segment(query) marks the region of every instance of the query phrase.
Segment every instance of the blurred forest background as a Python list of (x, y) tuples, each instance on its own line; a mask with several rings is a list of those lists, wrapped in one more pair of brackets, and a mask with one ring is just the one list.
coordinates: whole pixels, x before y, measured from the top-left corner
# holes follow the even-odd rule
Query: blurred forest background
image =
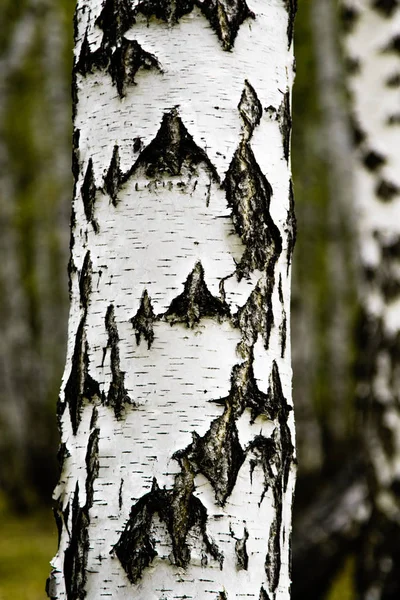
[[(38, 600), (45, 597), (44, 586), (49, 569), (48, 564), (56, 549), (57, 538), (51, 510), (51, 494), (57, 478), (57, 445), (56, 403), (65, 357), (68, 311), (68, 286), (69, 222), (72, 191), (71, 158), (71, 85), (74, 0), (0, 0), (1, 18), (0, 43), (0, 323), (0, 600)], [(363, 517), (359, 510), (366, 497), (363, 458), (360, 440), (361, 418), (356, 402), (360, 348), (357, 335), (360, 312), (357, 299), (357, 250), (351, 224), (352, 183), (348, 96), (345, 90), (345, 63), (339, 46), (343, 26), (334, 0), (301, 0), (296, 20), (295, 41), (297, 72), (293, 100), (293, 172), (298, 231), (293, 277), (292, 340), (299, 471), (295, 506), (293, 598), (313, 600), (353, 599), (354, 557), (362, 530)]]

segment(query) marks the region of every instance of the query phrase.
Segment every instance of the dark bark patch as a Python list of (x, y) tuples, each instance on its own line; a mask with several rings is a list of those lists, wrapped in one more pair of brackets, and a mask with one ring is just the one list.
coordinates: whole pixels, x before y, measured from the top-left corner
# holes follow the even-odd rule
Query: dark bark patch
[(86, 501), (85, 505), (87, 509), (93, 505), (94, 486), (94, 482), (98, 475), (99, 469), (99, 436), (100, 430), (96, 428), (92, 430), (92, 431), (89, 437), (85, 463), (86, 462), (87, 475), (86, 480)]
[(236, 564), (236, 568), (239, 570), (248, 570), (248, 563), (249, 559), (246, 546), (246, 543), (249, 536), (247, 529), (244, 527), (243, 537), (236, 540), (235, 544)]
[(134, 23), (134, 13), (131, 0), (106, 0), (106, 1), (100, 14), (96, 21), (96, 25), (103, 31), (103, 44), (112, 47), (116, 47), (121, 40), (123, 35)]
[(64, 394), (65, 402), (69, 409), (73, 433), (76, 435), (81, 419), (81, 412), (83, 404), (85, 398), (90, 401), (96, 397), (100, 398), (101, 396), (99, 385), (88, 373), (89, 365), (88, 350), (85, 333), (85, 316), (83, 316), (78, 327), (75, 340), (75, 344), (70, 375), (64, 389)]
[(274, 593), (279, 583), (281, 568), (281, 555), (280, 534), (282, 522), (282, 498), (280, 494), (275, 500), (275, 517), (271, 524), (268, 543), (268, 552), (265, 563), (265, 567), (270, 589)]
[(137, 160), (126, 176), (126, 180), (139, 170), (143, 170), (147, 177), (154, 178), (161, 178), (165, 176), (174, 176), (181, 175), (183, 167), (187, 168), (190, 172), (194, 172), (197, 166), (201, 164), (209, 171), (215, 181), (219, 182), (219, 177), (214, 167), (204, 151), (196, 144), (179, 117), (177, 109), (174, 109), (164, 114), (161, 125), (153, 141), (148, 144), (142, 151)]
[(394, 73), (394, 74), (388, 77), (386, 81), (386, 86), (390, 88), (396, 88), (400, 87), (400, 73)]
[(80, 302), (81, 306), (84, 310), (85, 314), (86, 315), (90, 299), (92, 280), (92, 264), (90, 256), (90, 251), (87, 251), (84, 260), (81, 272), (79, 278)]
[(362, 130), (360, 125), (358, 121), (354, 115), (352, 115), (350, 121), (351, 130), (352, 134), (352, 138), (354, 146), (357, 147), (365, 141), (366, 137), (366, 133)]
[(293, 185), (292, 178), (289, 183), (289, 208), (287, 214), (286, 226), (287, 240), (287, 273), (288, 275), (291, 263), (297, 235), (297, 222), (295, 212), (295, 207)]
[(240, 329), (242, 336), (243, 344), (249, 347), (256, 342), (258, 335), (260, 335), (266, 349), (268, 350), (270, 335), (274, 322), (274, 317), (272, 303), (272, 295), (274, 284), (274, 272), (268, 274), (267, 281), (263, 283), (258, 282), (249, 297), (244, 306), (240, 308), (234, 318), (234, 322)]
[(245, 245), (245, 250), (237, 269), (239, 279), (255, 269), (268, 270), (274, 266), (282, 248), (282, 242), (280, 232), (272, 220), (269, 210), (272, 193), (271, 186), (261, 170), (248, 143), (241, 141), (234, 155), (223, 183), (226, 193), (228, 206), (232, 209), (232, 216), (235, 229)]
[(391, 40), (384, 50), (385, 52), (389, 52), (397, 54), (400, 54), (400, 35), (395, 35)]
[(171, 537), (174, 555), (170, 557), (173, 563), (181, 567), (186, 567), (190, 561), (190, 550), (186, 542), (187, 536), (190, 530), (195, 527), (200, 531), (205, 549), (213, 558), (221, 562), (223, 558), (216, 547), (209, 539), (206, 533), (207, 512), (200, 500), (193, 495), (193, 476), (184, 468), (182, 473), (176, 477), (174, 488), (170, 490), (159, 488), (155, 479), (153, 483), (152, 490), (141, 498), (132, 506), (129, 519), (117, 543), (113, 548), (130, 581), (135, 584), (141, 579), (143, 572), (151, 563), (157, 554), (155, 541), (151, 536), (151, 527), (154, 516), (158, 515), (159, 519), (165, 523)]
[(123, 409), (126, 404), (131, 404), (132, 402), (125, 388), (124, 380), (126, 375), (120, 368), (119, 342), (120, 340), (115, 320), (114, 306), (110, 304), (107, 310), (105, 318), (105, 324), (108, 335), (108, 339), (107, 346), (105, 350), (110, 349), (110, 361), (112, 377), (107, 397), (107, 405), (113, 407), (116, 418), (118, 419), (122, 417)]
[(289, 158), (290, 146), (290, 136), (292, 127), (292, 123), (290, 105), (290, 95), (288, 91), (287, 91), (278, 110), (277, 115), (279, 122), (279, 126), (282, 137), (283, 146), (285, 159), (288, 163)]
[(359, 17), (359, 11), (353, 7), (349, 6), (342, 6), (340, 12), (340, 20), (342, 28), (345, 34), (352, 32)]
[(81, 190), (81, 194), (84, 207), (85, 214), (87, 219), (92, 225), (95, 233), (98, 233), (99, 229), (98, 223), (94, 217), (94, 210), (96, 195), (96, 189), (93, 170), (93, 166), (92, 159), (90, 158)]
[(184, 285), (184, 289), (183, 293), (173, 299), (164, 317), (172, 325), (176, 323), (185, 323), (188, 327), (193, 328), (203, 318), (215, 318), (220, 320), (229, 315), (229, 309), (227, 305), (218, 298), (212, 295), (208, 289), (204, 277), (204, 270), (200, 262), (197, 262), (193, 270), (189, 275)]
[(163, 0), (159, 1), (151, 0), (144, 0), (135, 7), (134, 12), (135, 15), (141, 13), (150, 21), (151, 17), (155, 17), (172, 25), (178, 22), (182, 16), (189, 13), (193, 10), (194, 6), (198, 7), (209, 22), (211, 27), (217, 35), (221, 43), (224, 50), (231, 50), (233, 46), (240, 27), (246, 19), (250, 18), (254, 19), (255, 15), (248, 7), (245, 0)]
[(122, 182), (123, 174), (120, 168), (119, 148), (116, 144), (114, 148), (111, 161), (106, 175), (104, 179), (104, 188), (106, 192), (110, 197), (113, 205), (116, 207), (118, 202), (117, 200), (117, 196)]
[(239, 102), (238, 109), (244, 123), (245, 128), (244, 137), (245, 141), (248, 141), (251, 137), (255, 128), (260, 122), (262, 114), (262, 106), (254, 89), (249, 82), (245, 79), (245, 85)]
[(224, 50), (231, 50), (233, 46), (240, 27), (244, 21), (250, 18), (255, 20), (255, 15), (249, 8), (245, 0), (201, 0), (196, 3), (209, 21), (211, 26), (217, 34)]
[(208, 432), (202, 438), (193, 432), (193, 442), (185, 450), (175, 453), (174, 457), (181, 462), (185, 459), (189, 461), (194, 473), (202, 473), (210, 482), (213, 487), (217, 504), (223, 506), (234, 488), (238, 473), (244, 461), (245, 455), (240, 445), (233, 410), (227, 407), (222, 416), (213, 421)]
[(385, 157), (379, 153), (374, 151), (370, 151), (364, 155), (363, 159), (363, 163), (369, 171), (375, 171), (383, 165), (386, 161)]
[(264, 588), (263, 585), (260, 590), (259, 599), (260, 600), (270, 600), (270, 598), (268, 594)]
[(387, 118), (387, 125), (391, 126), (400, 124), (400, 113), (396, 113), (391, 115)]
[(293, 461), (294, 449), (292, 442), (290, 429), (287, 422), (288, 416), (292, 409), (288, 404), (283, 394), (279, 371), (277, 364), (274, 360), (273, 362), (268, 393), (270, 405), (274, 407), (277, 412), (280, 432), (281, 460), (281, 465), (283, 485), (283, 490), (286, 491), (290, 469)]
[(375, 193), (378, 198), (384, 202), (390, 201), (396, 196), (397, 196), (400, 190), (399, 190), (398, 186), (386, 180), (381, 179), (378, 183), (375, 190)]
[(288, 12), (288, 23), (287, 30), (288, 44), (288, 48), (290, 48), (293, 38), (294, 25), (295, 17), (297, 10), (297, 0), (284, 0), (287, 12)]
[(162, 72), (161, 65), (154, 55), (146, 51), (140, 46), (138, 42), (129, 40), (123, 38), (120, 44), (111, 55), (109, 65), (109, 73), (116, 88), (121, 99), (126, 95), (126, 88), (130, 85), (136, 85), (135, 78), (137, 72), (141, 69), (149, 70), (154, 69)]
[(86, 571), (89, 546), (89, 540), (88, 529), (89, 523), (88, 512), (85, 507), (81, 508), (79, 504), (79, 486), (76, 484), (72, 508), (71, 530), (69, 544), (64, 553), (64, 572), (65, 586), (68, 600), (83, 600), (86, 596), (86, 590), (85, 590), (87, 578)]
[(359, 59), (358, 58), (347, 56), (344, 61), (344, 66), (346, 71), (349, 76), (352, 76), (357, 74), (360, 73), (361, 69), (361, 64)]
[(109, 58), (107, 50), (102, 46), (92, 53), (88, 39), (87, 30), (86, 32), (81, 47), (79, 57), (74, 67), (74, 76), (78, 73), (84, 76), (95, 71), (94, 70), (106, 68)]
[(373, 7), (384, 16), (388, 18), (390, 17), (399, 5), (399, 4), (398, 0), (375, 0), (373, 3)]
[(80, 170), (80, 156), (79, 147), (80, 133), (80, 129), (74, 127), (73, 134), (73, 138), (72, 140), (73, 144), (72, 163), (72, 167), (71, 167), (74, 178), (77, 180)]
[(151, 300), (146, 289), (145, 289), (141, 299), (140, 306), (136, 314), (130, 321), (135, 331), (136, 338), (136, 342), (139, 346), (142, 336), (146, 341), (149, 349), (150, 349), (154, 338), (153, 324), (156, 318), (152, 305)]

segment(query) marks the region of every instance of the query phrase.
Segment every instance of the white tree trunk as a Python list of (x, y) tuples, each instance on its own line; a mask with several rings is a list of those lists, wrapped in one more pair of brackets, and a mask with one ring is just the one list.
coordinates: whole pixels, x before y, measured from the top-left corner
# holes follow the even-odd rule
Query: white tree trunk
[(291, 87), (293, 75), (292, 35), (294, 4), (285, 0), (141, 2), (125, 0), (79, 0), (76, 13), (74, 170), (76, 181), (72, 223), (71, 292), (68, 355), (58, 410), (62, 439), (60, 453), (62, 472), (55, 494), (60, 543), (46, 591), (51, 598), (98, 600), (103, 597), (157, 599), (289, 598), (291, 511), (295, 467), (289, 336), (290, 263), (295, 231), (289, 157)]
[(345, 40), (346, 60), (349, 71), (348, 79), (353, 101), (354, 119), (354, 138), (357, 145), (358, 165), (356, 171), (356, 201), (359, 244), (364, 277), (360, 294), (364, 315), (361, 345), (364, 352), (363, 370), (358, 394), (365, 408), (365, 440), (371, 466), (370, 488), (374, 509), (367, 533), (364, 553), (360, 554), (359, 579), (361, 597), (371, 599), (392, 599), (400, 597), (400, 503), (399, 499), (400, 477), (400, 413), (399, 406), (400, 304), (399, 300), (400, 282), (399, 260), (400, 256), (400, 117), (399, 100), (400, 70), (399, 66), (400, 8), (396, 0), (378, 0), (371, 2), (364, 0), (345, 0), (342, 13), (347, 33)]

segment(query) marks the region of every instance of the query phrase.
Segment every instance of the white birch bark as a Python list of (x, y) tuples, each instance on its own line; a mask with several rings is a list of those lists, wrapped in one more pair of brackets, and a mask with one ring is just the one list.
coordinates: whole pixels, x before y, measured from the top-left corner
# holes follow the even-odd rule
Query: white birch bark
[(365, 423), (364, 436), (371, 466), (370, 488), (374, 509), (366, 536), (364, 552), (360, 553), (359, 576), (360, 597), (369, 599), (396, 598), (400, 596), (400, 504), (399, 500), (400, 460), (399, 362), (400, 304), (399, 298), (400, 282), (399, 260), (400, 256), (400, 117), (399, 96), (400, 74), (399, 54), (400, 26), (400, 9), (397, 0), (377, 0), (371, 3), (364, 0), (346, 0), (343, 9), (344, 24), (348, 32), (345, 38), (346, 59), (349, 71), (348, 80), (353, 102), (354, 120), (354, 137), (357, 144), (356, 200), (359, 246), (364, 277), (360, 296), (364, 315), (361, 343), (364, 350), (363, 372), (358, 395), (365, 408)]
[(60, 541), (47, 587), (49, 598), (96, 600), (103, 597), (157, 599), (290, 598), (291, 509), (295, 466), (289, 335), (290, 264), (295, 231), (289, 157), (291, 87), (293, 76), (292, 31), (295, 5), (282, 0), (143, 2), (124, 0), (79, 0), (76, 14), (74, 172), (76, 177), (71, 245), (71, 305), (67, 361), (58, 409), (62, 441), (60, 451), (62, 471), (55, 495)]

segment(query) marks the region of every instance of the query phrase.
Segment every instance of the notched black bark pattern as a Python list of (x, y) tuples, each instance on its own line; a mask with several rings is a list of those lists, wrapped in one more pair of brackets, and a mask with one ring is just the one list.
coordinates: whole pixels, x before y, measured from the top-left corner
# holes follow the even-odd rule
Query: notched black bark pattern
[(399, 5), (399, 1), (397, 0), (375, 0), (372, 6), (379, 12), (384, 16), (389, 18), (393, 13)]
[(397, 54), (400, 54), (400, 35), (395, 35), (391, 40), (384, 50), (385, 52), (389, 52)]
[(279, 126), (282, 137), (283, 148), (286, 161), (288, 162), (289, 158), (290, 146), (290, 138), (292, 126), (291, 112), (290, 105), (290, 94), (288, 90), (285, 94), (277, 114), (279, 122)]
[(110, 362), (112, 377), (107, 397), (107, 405), (111, 406), (114, 410), (115, 415), (117, 419), (122, 417), (124, 406), (127, 404), (133, 404), (125, 388), (125, 373), (120, 368), (119, 342), (120, 340), (115, 320), (114, 306), (110, 304), (107, 310), (105, 318), (105, 324), (108, 335), (108, 339), (107, 346), (105, 350), (110, 349)]
[(259, 167), (249, 143), (243, 140), (236, 151), (228, 170), (223, 185), (226, 191), (227, 202), (232, 211), (232, 216), (235, 229), (245, 245), (245, 250), (237, 268), (239, 278), (256, 269), (271, 272), (282, 249), (282, 242), (280, 233), (272, 219), (269, 211), (272, 192), (271, 186)]
[(250, 347), (256, 342), (258, 335), (260, 335), (266, 349), (268, 349), (271, 330), (274, 323), (274, 319), (272, 303), (272, 295), (274, 284), (274, 275), (271, 268), (266, 280), (260, 280), (250, 295), (244, 306), (240, 308), (234, 318), (234, 322), (240, 329), (242, 336), (242, 342), (240, 348), (246, 357), (246, 346)]
[(64, 389), (65, 404), (69, 409), (73, 433), (76, 435), (81, 419), (81, 412), (83, 404), (85, 398), (90, 401), (96, 398), (101, 398), (99, 385), (89, 374), (89, 366), (88, 349), (85, 332), (85, 324), (86, 316), (83, 316), (78, 327), (75, 340), (75, 344), (70, 375)]
[(247, 529), (244, 527), (243, 537), (236, 540), (235, 544), (236, 564), (236, 568), (239, 570), (248, 570), (248, 563), (249, 559), (246, 546), (246, 543), (249, 536)]
[(271, 524), (268, 545), (268, 552), (265, 563), (265, 567), (269, 585), (272, 592), (275, 592), (279, 582), (281, 567), (281, 553), (280, 534), (282, 522), (282, 499), (278, 493), (274, 496), (278, 496), (275, 501), (275, 517)]
[(146, 289), (145, 289), (141, 299), (140, 306), (136, 314), (130, 321), (135, 331), (136, 338), (136, 342), (139, 346), (142, 335), (145, 341), (146, 340), (149, 350), (150, 349), (154, 339), (153, 323), (156, 319), (156, 316), (153, 310), (151, 300)]
[(293, 409), (287, 402), (283, 394), (279, 371), (277, 364), (274, 360), (273, 362), (268, 393), (270, 404), (277, 410), (280, 433), (280, 441), (281, 463), (283, 486), (283, 491), (286, 491), (291, 465), (294, 459), (294, 448), (292, 442), (291, 433), (287, 422), (289, 414)]
[(385, 157), (379, 153), (372, 150), (364, 155), (363, 159), (363, 163), (368, 170), (373, 172), (380, 168), (386, 161)]
[(197, 262), (193, 270), (189, 275), (184, 285), (184, 291), (180, 295), (173, 299), (164, 317), (172, 325), (176, 323), (185, 323), (188, 327), (192, 328), (199, 323), (200, 319), (205, 317), (214, 318), (220, 320), (229, 315), (229, 309), (227, 305), (218, 298), (212, 295), (208, 289), (204, 277), (204, 270), (200, 262)]
[(381, 200), (385, 202), (391, 201), (393, 198), (399, 194), (400, 190), (398, 186), (389, 181), (381, 179), (377, 184), (375, 191), (376, 196)]
[(264, 588), (263, 585), (260, 590), (259, 600), (270, 600), (270, 598), (268, 594)]
[(295, 212), (295, 207), (293, 185), (292, 178), (289, 183), (289, 207), (287, 215), (286, 225), (287, 241), (287, 273), (288, 275), (291, 263), (297, 235), (297, 222)]
[(350, 123), (352, 135), (352, 140), (355, 147), (357, 147), (364, 142), (366, 138), (366, 134), (365, 133), (362, 129), (357, 119), (353, 114), (350, 119)]
[(103, 44), (108, 46), (115, 47), (119, 44), (123, 35), (134, 23), (134, 13), (131, 0), (106, 0), (106, 1), (100, 14), (96, 21), (96, 25), (103, 31)]
[(96, 189), (93, 170), (93, 163), (90, 157), (86, 172), (81, 190), (81, 194), (84, 207), (85, 214), (87, 219), (92, 225), (95, 232), (98, 233), (99, 227), (97, 222), (94, 216), (94, 209), (96, 197)]
[(64, 553), (64, 573), (66, 593), (68, 600), (83, 600), (86, 596), (86, 592), (85, 588), (87, 579), (86, 571), (89, 546), (89, 537), (88, 532), (89, 520), (87, 507), (80, 507), (79, 502), (79, 486), (77, 482), (75, 490), (72, 508), (72, 513), (70, 537), (69, 544)]
[(255, 15), (249, 8), (245, 0), (179, 0), (175, 1), (169, 0), (144, 0), (135, 7), (134, 12), (135, 15), (140, 14), (144, 15), (149, 21), (153, 17), (173, 25), (179, 21), (181, 17), (191, 12), (196, 5), (209, 22), (211, 27), (217, 35), (221, 43), (224, 50), (232, 50), (236, 37), (241, 26), (245, 20), (249, 18), (254, 19)]
[(106, 192), (110, 197), (113, 205), (116, 207), (118, 203), (117, 197), (123, 178), (123, 174), (120, 168), (119, 148), (116, 144), (114, 148), (111, 161), (106, 175), (104, 179), (104, 188)]
[(133, 166), (126, 176), (126, 180), (140, 170), (144, 171), (146, 176), (152, 178), (161, 178), (165, 175), (170, 176), (181, 175), (183, 167), (191, 172), (195, 171), (197, 166), (201, 164), (209, 171), (215, 181), (219, 183), (219, 177), (214, 167), (204, 151), (196, 144), (179, 117), (177, 109), (174, 109), (164, 114), (161, 125), (153, 141), (144, 148)]
[(400, 113), (394, 113), (388, 117), (386, 123), (391, 126), (394, 125), (399, 125), (400, 123)]
[(234, 488), (239, 470), (245, 460), (245, 454), (241, 447), (235, 422), (234, 412), (231, 407), (227, 406), (222, 416), (215, 419), (211, 424), (209, 431), (202, 438), (193, 432), (193, 442), (184, 450), (176, 452), (174, 457), (181, 462), (185, 459), (189, 462), (194, 473), (202, 473), (210, 482), (213, 487), (217, 504), (223, 506)]
[(245, 126), (244, 137), (245, 141), (248, 141), (251, 137), (255, 128), (260, 122), (262, 115), (262, 106), (254, 89), (249, 82), (245, 79), (245, 85), (239, 102), (238, 109)]
[(359, 73), (360, 73), (361, 68), (361, 64), (359, 59), (354, 57), (347, 56), (344, 61), (344, 65), (346, 72), (349, 76), (351, 75), (355, 75)]
[(249, 8), (245, 0), (204, 0), (196, 2), (202, 12), (209, 21), (211, 26), (217, 34), (222, 44), (223, 50), (231, 50), (233, 46), (240, 27), (246, 19), (255, 19), (255, 15)]
[(80, 169), (80, 156), (79, 147), (80, 133), (80, 129), (74, 127), (73, 133), (73, 137), (72, 142), (73, 142), (72, 165), (71, 169), (76, 182), (78, 178)]
[(79, 278), (80, 302), (81, 306), (84, 310), (85, 314), (87, 313), (88, 306), (90, 299), (91, 290), (92, 282), (92, 262), (90, 256), (90, 251), (87, 251), (84, 260), (81, 272)]
[(123, 38), (120, 44), (111, 55), (109, 61), (109, 73), (116, 88), (121, 99), (126, 95), (126, 90), (129, 85), (136, 85), (135, 78), (137, 72), (141, 69), (149, 70), (154, 69), (162, 72), (161, 65), (154, 55), (146, 51), (140, 46), (138, 42), (129, 40)]
[(143, 572), (151, 563), (157, 554), (156, 543), (151, 534), (151, 529), (154, 516), (158, 515), (159, 519), (166, 524), (172, 541), (173, 551), (170, 560), (178, 566), (184, 567), (190, 562), (190, 550), (186, 542), (188, 532), (195, 527), (200, 533), (205, 551), (221, 563), (223, 558), (213, 542), (209, 540), (206, 531), (207, 512), (200, 500), (193, 495), (193, 477), (187, 469), (183, 469), (182, 473), (177, 476), (173, 490), (160, 489), (154, 479), (151, 491), (138, 500), (131, 508), (129, 519), (121, 536), (114, 548), (115, 552), (131, 583), (136, 583), (141, 579)]
[(284, 306), (284, 302), (282, 284), (282, 278), (280, 274), (279, 279), (278, 292), (279, 296), (279, 300), (281, 304), (282, 310), (282, 320), (280, 326), (281, 348), (281, 358), (284, 358), (286, 348), (287, 326), (287, 321), (286, 312)]
[(386, 81), (386, 86), (390, 88), (396, 88), (400, 87), (400, 73), (394, 73), (394, 74), (388, 77)]

